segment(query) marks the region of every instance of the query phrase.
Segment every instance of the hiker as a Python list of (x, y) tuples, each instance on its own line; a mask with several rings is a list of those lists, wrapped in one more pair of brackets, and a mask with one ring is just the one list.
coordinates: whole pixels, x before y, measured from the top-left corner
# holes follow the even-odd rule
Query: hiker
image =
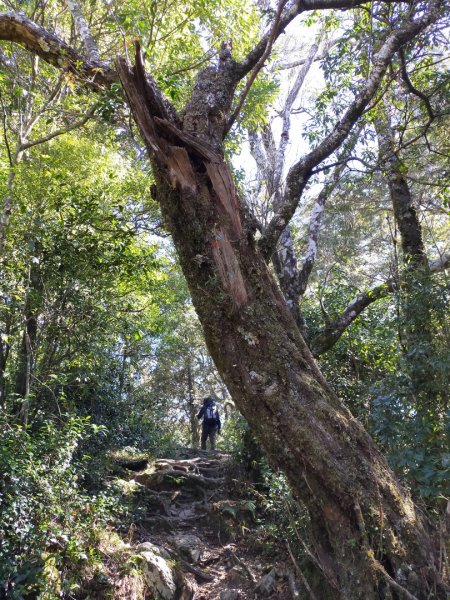
[(221, 423), (218, 411), (216, 407), (214, 398), (208, 397), (203, 400), (203, 405), (198, 414), (197, 417), (199, 419), (203, 418), (201, 442), (201, 449), (206, 451), (206, 442), (209, 436), (210, 441), (211, 450), (215, 450), (216, 435), (220, 432), (221, 427)]

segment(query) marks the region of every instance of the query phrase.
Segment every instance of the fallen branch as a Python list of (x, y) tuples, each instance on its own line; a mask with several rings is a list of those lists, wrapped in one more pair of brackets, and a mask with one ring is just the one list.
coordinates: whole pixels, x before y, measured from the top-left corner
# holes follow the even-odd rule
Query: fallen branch
[(181, 559), (177, 559), (184, 568), (198, 577), (206, 581), (210, 582), (214, 580), (215, 578), (211, 575), (185, 561)]
[(235, 562), (243, 568), (249, 577), (252, 582), (252, 583), (256, 583), (257, 579), (256, 578), (253, 574), (248, 566), (230, 549), (226, 549)]

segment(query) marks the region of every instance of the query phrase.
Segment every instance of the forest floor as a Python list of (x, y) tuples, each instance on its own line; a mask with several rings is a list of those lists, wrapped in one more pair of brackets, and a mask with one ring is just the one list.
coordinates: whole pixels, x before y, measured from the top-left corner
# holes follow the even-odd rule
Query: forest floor
[[(137, 461), (121, 464), (129, 471), (128, 486), (133, 490), (135, 515), (131, 542), (135, 551), (151, 562), (155, 555), (165, 558), (172, 569), (177, 590), (172, 594), (168, 591), (149, 593), (146, 598), (164, 598), (176, 600), (243, 600), (261, 598), (285, 600), (298, 597), (291, 561), (283, 548), (282, 542), (270, 543), (255, 504), (251, 499), (251, 491), (237, 474), (231, 457), (224, 453), (182, 449), (175, 458), (158, 460), (147, 464)], [(164, 586), (155, 581), (154, 564), (145, 568), (147, 582), (161, 590)]]

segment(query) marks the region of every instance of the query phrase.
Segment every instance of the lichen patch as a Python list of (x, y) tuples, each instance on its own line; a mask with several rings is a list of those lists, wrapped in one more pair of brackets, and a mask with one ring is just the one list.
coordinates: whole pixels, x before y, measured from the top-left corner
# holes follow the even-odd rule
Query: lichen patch
[(50, 47), (49, 45), (43, 37), (39, 37), (41, 38), (38, 38), (38, 43), (40, 47), (44, 52), (48, 52), (50, 51)]

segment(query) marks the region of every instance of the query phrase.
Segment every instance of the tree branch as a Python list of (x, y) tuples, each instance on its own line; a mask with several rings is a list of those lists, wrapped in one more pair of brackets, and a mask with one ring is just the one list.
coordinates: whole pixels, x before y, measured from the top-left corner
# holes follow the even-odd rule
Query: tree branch
[[(331, 48), (336, 45), (338, 40), (329, 40), (323, 44), (322, 51), (314, 56), (313, 62), (318, 62), (324, 59), (328, 54)], [(303, 66), (309, 59), (308, 55), (306, 57), (287, 63), (275, 64), (275, 69), (282, 70), (289, 70), (298, 66)]]
[(376, 93), (394, 54), (406, 43), (419, 34), (437, 18), (441, 0), (430, 0), (427, 12), (423, 12), (418, 18), (407, 25), (392, 31), (388, 36), (378, 52), (374, 57), (373, 69), (364, 86), (328, 136), (320, 142), (318, 146), (297, 162), (290, 170), (287, 177), (286, 190), (282, 204), (261, 238), (259, 244), (266, 259), (272, 254), (279, 236), (294, 214), (301, 196), (311, 176), (313, 169), (334, 152), (347, 137), (355, 124)]
[(400, 70), (402, 79), (408, 92), (413, 95), (421, 99), (425, 105), (428, 116), (428, 120), (424, 125), (420, 127), (420, 132), (411, 139), (410, 139), (405, 143), (403, 143), (403, 139), (405, 132), (403, 131), (400, 137), (400, 146), (404, 149), (413, 144), (422, 137), (426, 137), (428, 131), (436, 117), (436, 115), (432, 108), (430, 100), (426, 94), (415, 88), (410, 79), (407, 69), (406, 60), (404, 54), (403, 49), (398, 50), (401, 63), (401, 68)]
[[(275, 190), (279, 190), (283, 170), (285, 161), (285, 155), (289, 140), (291, 120), (292, 107), (297, 98), (312, 64), (315, 56), (318, 50), (318, 44), (313, 44), (310, 49), (306, 60), (302, 67), (298, 72), (296, 79), (287, 97), (285, 105), (282, 112), (282, 119), (283, 121), (280, 142), (276, 155), (275, 167), (274, 171), (273, 182)], [(277, 205), (274, 210), (278, 210)]]
[(108, 86), (112, 83), (118, 81), (117, 72), (101, 63), (88, 60), (56, 35), (35, 23), (22, 14), (14, 13), (0, 13), (0, 40), (10, 41), (19, 44), (40, 57), (48, 63), (59, 69), (73, 73), (76, 77), (95, 89), (101, 86)]
[(64, 128), (59, 129), (52, 132), (47, 135), (42, 137), (35, 140), (28, 141), (20, 145), (20, 151), (23, 151), (34, 146), (45, 143), (57, 137), (79, 128), (86, 124), (87, 121), (91, 119), (94, 115), (96, 107), (93, 107), (79, 120), (72, 124)]
[(276, 16), (271, 31), (267, 40), (266, 47), (251, 73), (243, 91), (239, 99), (236, 107), (229, 119), (224, 129), (223, 137), (225, 137), (233, 125), (240, 113), (250, 90), (256, 78), (263, 66), (267, 58), (270, 54), (274, 43), (278, 35), (279, 31), (281, 14), (288, 0), (279, 0)]
[(434, 120), (435, 116), (434, 112), (431, 105), (430, 101), (427, 95), (416, 88), (415, 88), (410, 79), (407, 69), (406, 61), (403, 49), (401, 47), (399, 51), (399, 55), (401, 62), (401, 73), (402, 79), (405, 84), (408, 91), (422, 100), (425, 105), (429, 118), (430, 122)]
[(346, 330), (353, 322), (369, 305), (378, 300), (385, 297), (395, 289), (395, 281), (391, 278), (384, 283), (359, 294), (351, 301), (349, 302), (344, 310), (338, 318), (330, 323), (327, 327), (316, 335), (310, 342), (311, 350), (315, 356), (322, 354), (331, 349)]
[(310, 218), (308, 236), (308, 241), (306, 255), (301, 268), (297, 276), (297, 286), (299, 298), (302, 298), (306, 290), (311, 272), (313, 268), (317, 254), (317, 245), (319, 232), (326, 201), (336, 186), (343, 170), (346, 164), (342, 164), (336, 168), (331, 181), (322, 189), (317, 198), (312, 212)]
[(435, 260), (430, 262), (429, 265), (430, 271), (433, 273), (439, 272), (447, 269), (450, 268), (450, 254), (444, 254)]
[(10, 146), (7, 131), (7, 112), (4, 104), (2, 95), (0, 90), (0, 102), (2, 109), (2, 115), (3, 135), (9, 163), (9, 166), (12, 167), (13, 165), (13, 160)]
[[(279, 25), (274, 42), (285, 29), (300, 13), (305, 12), (319, 10), (344, 9), (351, 9), (369, 3), (369, 0), (296, 0), (286, 8), (279, 20)], [(271, 34), (271, 28), (261, 39), (258, 43), (249, 53), (244, 60), (236, 65), (235, 74), (238, 81), (243, 78), (246, 74), (252, 70), (266, 50), (268, 41)], [(404, 2), (406, 0), (383, 0), (387, 4), (396, 4)]]
[(83, 42), (89, 61), (96, 63), (101, 63), (100, 54), (96, 43), (90, 32), (89, 27), (76, 0), (65, 0), (65, 3), (70, 11), (77, 30)]
[(318, 44), (313, 44), (308, 52), (308, 56), (302, 67), (298, 72), (295, 81), (288, 94), (284, 105), (279, 114), (282, 120), (282, 129), (278, 148), (276, 147), (272, 129), (270, 123), (266, 125), (260, 138), (258, 133), (249, 131), (249, 140), (251, 152), (257, 164), (260, 181), (265, 180), (269, 198), (274, 196), (273, 201), (274, 208), (276, 211), (281, 198), (280, 193), (280, 183), (285, 164), (285, 155), (289, 140), (291, 121), (292, 107), (298, 95), (313, 61), (318, 49)]
[(258, 170), (264, 179), (265, 179), (266, 170), (267, 166), (267, 157), (260, 137), (257, 131), (249, 130), (248, 132), (248, 136), (250, 148), (250, 151), (256, 163)]
[(14, 64), (12, 60), (0, 49), (0, 66), (9, 70), (13, 70), (14, 68)]
[[(310, 346), (314, 356), (318, 356), (330, 350), (355, 319), (369, 306), (378, 300), (387, 296), (396, 290), (396, 283), (394, 278), (389, 278), (386, 282), (361, 293), (348, 303), (346, 307), (339, 317), (330, 324), (310, 341)], [(444, 270), (450, 267), (450, 254), (446, 254), (431, 262), (429, 266), (432, 273), (436, 273)]]
[(307, 251), (305, 259), (297, 277), (297, 287), (299, 295), (299, 301), (303, 296), (307, 287), (310, 275), (314, 266), (315, 261), (317, 254), (317, 243), (325, 204), (331, 193), (335, 190), (350, 159), (350, 155), (354, 148), (357, 142), (363, 126), (359, 126), (350, 137), (339, 154), (331, 179), (323, 188), (318, 196), (310, 218)]

